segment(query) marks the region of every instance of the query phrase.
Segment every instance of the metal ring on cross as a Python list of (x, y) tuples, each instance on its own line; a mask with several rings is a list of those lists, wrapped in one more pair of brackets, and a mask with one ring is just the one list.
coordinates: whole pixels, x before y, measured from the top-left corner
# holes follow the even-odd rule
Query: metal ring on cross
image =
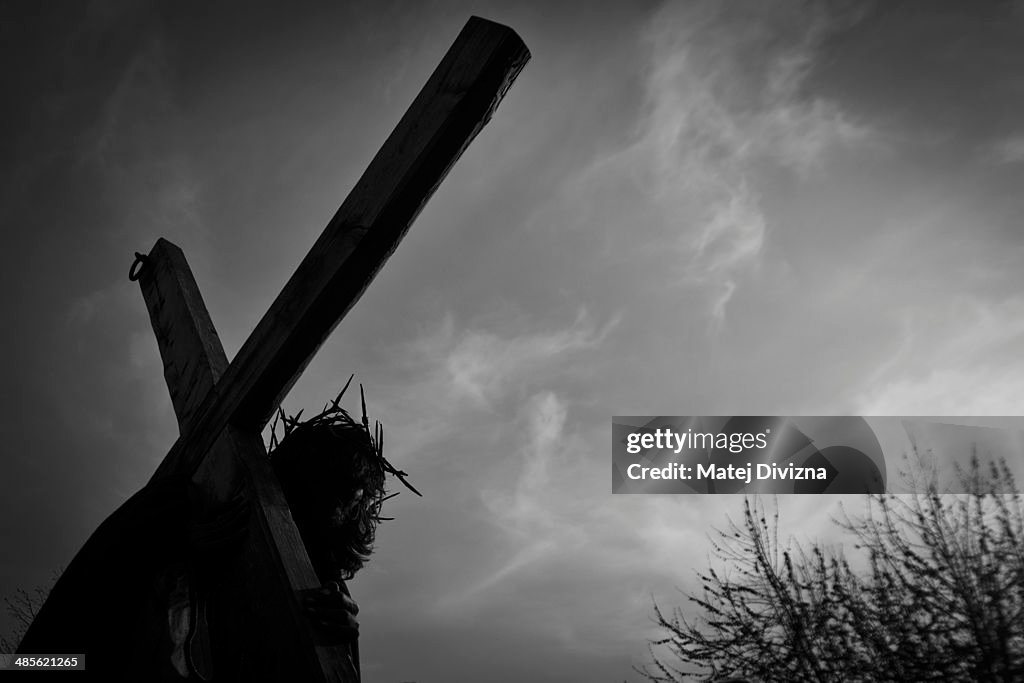
[(148, 262), (148, 256), (135, 251), (135, 258), (129, 270), (128, 276), (130, 281), (137, 281), (141, 275), (142, 270)]

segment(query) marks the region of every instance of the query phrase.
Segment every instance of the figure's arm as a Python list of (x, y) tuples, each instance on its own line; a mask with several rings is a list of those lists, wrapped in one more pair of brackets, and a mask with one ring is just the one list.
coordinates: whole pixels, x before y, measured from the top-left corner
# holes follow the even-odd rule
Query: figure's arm
[(130, 625), (129, 615), (137, 608), (138, 595), (155, 569), (176, 553), (180, 553), (184, 542), (184, 520), (187, 514), (186, 486), (183, 480), (169, 478), (145, 487), (126, 501), (97, 528), (74, 557), (57, 581), (19, 646), (19, 652), (28, 653), (56, 652), (88, 652), (98, 642), (116, 641)]

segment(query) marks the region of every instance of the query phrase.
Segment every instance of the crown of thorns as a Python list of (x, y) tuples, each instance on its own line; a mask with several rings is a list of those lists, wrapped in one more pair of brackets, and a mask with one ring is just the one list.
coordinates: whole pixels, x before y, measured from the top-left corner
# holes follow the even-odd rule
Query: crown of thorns
[[(371, 431), (367, 414), (364, 387), (360, 384), (362, 419), (357, 422), (340, 404), (354, 377), (353, 373), (334, 400), (327, 402), (319, 414), (306, 420), (301, 420), (302, 410), (290, 417), (279, 407), (271, 428), (268, 454), (273, 454), (289, 436), (301, 430), (307, 430), (318, 427), (328, 428), (330, 432), (354, 430), (357, 434), (356, 441), (360, 443), (359, 451), (371, 467), (379, 472), (382, 484), (377, 491), (368, 491), (365, 501), (372, 518), (376, 521), (392, 519), (379, 516), (381, 503), (396, 496), (401, 492), (387, 493), (382, 485), (385, 475), (389, 474), (395, 477), (409, 490), (419, 496), (423, 496), (407, 479), (407, 473), (393, 466), (383, 455), (384, 430), (380, 422), (376, 420)], [(277, 431), (279, 423), (283, 429), (283, 435), (279, 440)]]

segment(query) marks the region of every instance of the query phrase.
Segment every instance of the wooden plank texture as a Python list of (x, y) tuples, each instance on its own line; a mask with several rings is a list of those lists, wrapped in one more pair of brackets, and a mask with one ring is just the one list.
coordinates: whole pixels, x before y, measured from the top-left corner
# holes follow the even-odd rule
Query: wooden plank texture
[[(320, 586), (258, 433), (248, 434), (231, 425), (221, 432), (193, 479), (203, 493), (202, 508), (215, 510), (243, 487), (252, 503), (247, 540), (230, 568), (223, 568), (233, 579), (215, 597), (221, 620), (212, 636), (219, 664), (233, 668), (232, 674), (247, 679), (357, 682), (358, 678), (346, 645), (319, 642), (298, 601), (299, 592)], [(186, 423), (190, 411), (212, 390), (227, 364), (227, 358), (182, 250), (162, 238), (149, 253), (139, 279), (163, 360), (167, 382), (180, 423)]]
[(207, 395), (183, 437), (178, 440), (153, 477), (160, 477), (181, 467), (192, 472), (229, 421), (248, 431), (259, 430), (331, 331), (362, 294), (456, 160), (488, 120), (530, 55), (514, 30), (476, 17), (468, 22), (431, 77), (224, 374), (222, 381)]
[(150, 252), (140, 273), (139, 281), (163, 362), (165, 378), (180, 428), (184, 428), (207, 395), (228, 368), (228, 360), (189, 266), (181, 249), (161, 237)]

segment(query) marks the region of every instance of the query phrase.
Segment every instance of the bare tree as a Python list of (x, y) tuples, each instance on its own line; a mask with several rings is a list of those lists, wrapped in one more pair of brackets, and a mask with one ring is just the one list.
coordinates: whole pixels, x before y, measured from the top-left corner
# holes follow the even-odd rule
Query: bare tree
[(762, 681), (992, 681), (1024, 681), (1024, 514), (1014, 480), (1005, 464), (983, 469), (975, 458), (962, 478), (967, 494), (939, 494), (932, 485), (919, 495), (870, 495), (866, 513), (835, 520), (839, 528), (851, 534), (855, 544), (849, 557), (818, 542), (805, 546), (779, 543), (777, 509), (770, 521), (761, 501), (746, 499), (742, 521), (717, 534), (713, 553), (725, 566), (698, 574), (702, 587), (699, 593), (686, 595), (699, 614), (690, 619), (677, 607), (669, 615), (656, 604), (653, 617), (668, 635), (652, 643), (653, 663), (638, 670), (650, 681), (717, 680), (726, 676), (743, 676)]
[(4, 606), (7, 613), (13, 621), (12, 629), (8, 634), (0, 635), (0, 652), (9, 653), (15, 653), (24, 634), (34, 619), (60, 574), (58, 569), (53, 575), (49, 583), (43, 586), (37, 586), (31, 590), (20, 588), (16, 590), (13, 596), (3, 597)]

